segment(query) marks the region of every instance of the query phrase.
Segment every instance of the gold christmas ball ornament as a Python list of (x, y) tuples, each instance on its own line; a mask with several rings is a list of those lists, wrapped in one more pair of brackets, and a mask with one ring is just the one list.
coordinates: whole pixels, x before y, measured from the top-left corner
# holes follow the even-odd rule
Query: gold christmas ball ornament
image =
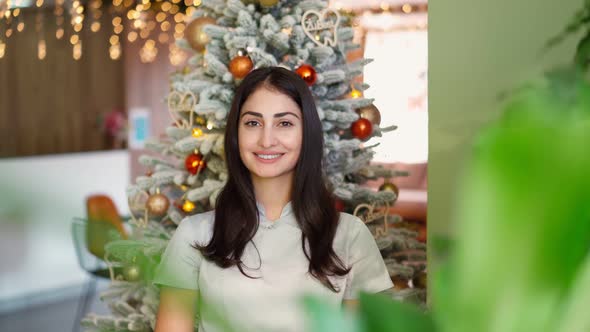
[(387, 180), (379, 187), (379, 191), (391, 191), (395, 193), (397, 197), (399, 194), (399, 188), (393, 183), (388, 180)]
[(231, 60), (229, 64), (229, 70), (234, 77), (238, 79), (242, 79), (251, 71), (253, 67), (253, 63), (249, 56), (245, 55), (238, 55)]
[(199, 125), (204, 126), (206, 123), (206, 119), (201, 116), (197, 116), (195, 119), (196, 123)]
[(200, 17), (195, 19), (189, 23), (185, 30), (185, 37), (188, 42), (193, 49), (199, 52), (204, 51), (206, 46), (210, 40), (209, 36), (203, 31), (203, 27), (208, 24), (216, 24), (216, 19), (209, 17)]
[(157, 216), (155, 217), (160, 217), (166, 214), (168, 210), (170, 203), (168, 198), (164, 195), (160, 193), (156, 193), (158, 194), (151, 195), (146, 202), (146, 207), (150, 215)]
[(187, 213), (189, 213), (193, 211), (195, 207), (195, 204), (192, 202), (186, 199), (182, 206), (182, 210)]
[(203, 133), (202, 129), (198, 128), (193, 128), (192, 131), (192, 136), (196, 138), (200, 137), (204, 134)]
[(353, 88), (349, 94), (350, 97), (354, 99), (358, 99), (358, 98), (362, 97), (362, 92), (358, 90)]
[(421, 272), (419, 272), (412, 280), (413, 285), (415, 288), (426, 289), (427, 287), (428, 282), (427, 281), (427, 273), (423, 271)]
[(123, 269), (123, 276), (125, 280), (130, 281), (136, 281), (140, 280), (141, 276), (141, 270), (139, 266), (135, 264), (131, 264), (133, 265), (125, 266)]
[(394, 289), (399, 290), (405, 289), (409, 288), (408, 280), (400, 276), (395, 276), (391, 278), (393, 283), (394, 283)]
[(357, 108), (356, 113), (362, 118), (368, 119), (374, 125), (379, 126), (381, 121), (381, 116), (379, 110), (372, 104), (358, 109)]
[(259, 0), (259, 4), (264, 7), (270, 7), (275, 6), (278, 2), (278, 0)]

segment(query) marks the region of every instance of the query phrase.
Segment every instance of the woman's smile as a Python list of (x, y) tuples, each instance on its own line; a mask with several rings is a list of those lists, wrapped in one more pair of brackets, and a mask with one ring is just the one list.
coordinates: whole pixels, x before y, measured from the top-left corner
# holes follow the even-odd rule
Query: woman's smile
[(271, 152), (256, 152), (258, 153), (254, 153), (258, 159), (259, 162), (268, 163), (273, 163), (279, 160), (284, 154), (285, 153)]

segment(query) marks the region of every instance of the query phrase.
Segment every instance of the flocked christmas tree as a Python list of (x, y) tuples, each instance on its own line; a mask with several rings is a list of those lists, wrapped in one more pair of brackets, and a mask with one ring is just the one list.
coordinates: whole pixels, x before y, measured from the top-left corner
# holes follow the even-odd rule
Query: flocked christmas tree
[[(98, 331), (148, 331), (154, 328), (158, 304), (158, 289), (151, 284), (153, 273), (170, 238), (180, 221), (187, 216), (214, 209), (215, 200), (227, 177), (223, 156), (223, 137), (226, 119), (235, 89), (245, 75), (254, 68), (269, 66), (283, 66), (298, 73), (308, 84), (316, 100), (318, 112), (323, 124), (325, 143), (325, 172), (337, 198), (337, 208), (341, 211), (357, 214), (368, 223), (383, 254), (391, 276), (412, 279), (425, 270), (425, 244), (416, 241), (414, 232), (389, 226), (401, 218), (389, 215), (389, 208), (395, 201), (398, 191), (387, 179), (405, 174), (369, 164), (374, 154), (370, 146), (363, 146), (363, 141), (391, 130), (396, 126), (380, 127), (380, 114), (371, 99), (363, 98), (361, 93), (369, 87), (356, 79), (370, 61), (365, 59), (347, 63), (346, 53), (359, 47), (353, 40), (352, 18), (327, 7), (327, 1), (317, 0), (298, 1), (294, 0), (203, 0), (185, 31), (185, 38), (177, 43), (194, 54), (189, 60), (189, 66), (171, 75), (170, 92), (166, 99), (173, 123), (166, 131), (166, 139), (149, 141), (146, 146), (160, 156), (141, 156), (140, 161), (148, 170), (147, 175), (138, 177), (128, 189), (133, 231), (129, 239), (114, 240), (105, 247), (113, 281), (100, 298), (108, 303), (112, 316), (89, 315), (82, 322), (85, 327)], [(392, 292), (392, 297), (401, 298), (418, 295), (424, 301), (424, 290), (415, 288)], [(378, 192), (363, 185), (366, 181), (385, 177), (386, 183)]]

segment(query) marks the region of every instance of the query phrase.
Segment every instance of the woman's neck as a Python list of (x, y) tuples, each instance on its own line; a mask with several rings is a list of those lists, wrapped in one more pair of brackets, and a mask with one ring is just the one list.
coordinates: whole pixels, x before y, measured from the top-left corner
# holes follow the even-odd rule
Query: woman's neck
[(273, 221), (279, 219), (283, 208), (291, 199), (292, 176), (284, 176), (286, 177), (268, 178), (258, 178), (252, 177), (253, 186), (256, 199), (265, 208), (265, 215), (268, 220)]

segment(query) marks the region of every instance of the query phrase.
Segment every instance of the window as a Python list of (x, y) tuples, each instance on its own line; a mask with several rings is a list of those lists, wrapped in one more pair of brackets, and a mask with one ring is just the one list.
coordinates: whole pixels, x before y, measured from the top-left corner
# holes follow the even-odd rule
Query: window
[[(419, 28), (408, 28), (408, 26), (416, 26), (415, 22), (411, 24), (404, 22), (406, 26), (387, 30), (373, 30), (366, 27), (365, 44), (365, 52), (364, 57), (375, 60), (365, 67), (364, 80), (370, 87), (364, 96), (375, 99), (374, 105), (381, 111), (381, 127), (397, 125), (398, 129), (370, 140), (365, 144), (381, 143), (374, 149), (376, 153), (374, 161), (390, 163), (398, 162), (405, 163), (427, 163), (428, 151), (428, 104), (427, 91), (428, 83), (427, 67), (428, 63), (427, 32), (425, 24)], [(393, 21), (396, 16), (389, 15)], [(425, 15), (419, 19), (425, 21)], [(374, 19), (370, 20), (376, 24)]]

